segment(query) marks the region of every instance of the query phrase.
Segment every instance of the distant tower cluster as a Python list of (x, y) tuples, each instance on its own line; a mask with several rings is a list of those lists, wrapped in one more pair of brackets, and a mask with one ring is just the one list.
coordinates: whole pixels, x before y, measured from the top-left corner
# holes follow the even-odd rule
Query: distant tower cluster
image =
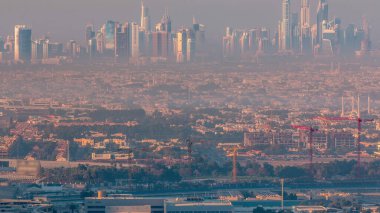
[[(270, 53), (275, 54), (298, 55), (324, 57), (328, 57), (341, 55), (354, 56), (365, 56), (371, 51), (370, 28), (367, 20), (363, 18), (362, 27), (356, 26), (350, 23), (344, 30), (341, 19), (336, 17), (330, 18), (329, 13), (329, 6), (327, 0), (317, 0), (317, 8), (315, 20), (312, 18), (311, 5), (312, 0), (301, 0), (301, 7), (299, 13), (291, 13), (291, 0), (281, 0), (281, 18), (279, 21), (277, 30), (274, 34), (272, 40), (270, 34), (260, 32), (260, 29), (242, 29), (234, 30), (230, 27), (227, 28), (223, 40), (223, 52), (224, 58), (232, 58), (253, 60), (251, 59), (261, 54), (266, 54)], [(270, 31), (263, 28), (266, 32)]]
[[(17, 64), (27, 63), (38, 64), (58, 64), (83, 59), (91, 61), (98, 60), (116, 63), (126, 63), (143, 64), (149, 62), (159, 63), (166, 62), (187, 63), (205, 61), (211, 52), (206, 43), (206, 27), (194, 18), (191, 27), (182, 27), (178, 30), (172, 29), (172, 21), (167, 9), (158, 23), (152, 25), (150, 11), (146, 4), (141, 0), (140, 20), (135, 22), (120, 22), (109, 20), (97, 28), (90, 24), (86, 25), (84, 34), (85, 44), (74, 40), (70, 40), (64, 44), (53, 40), (48, 36), (32, 39), (32, 29), (24, 25), (16, 25), (14, 29), (14, 35), (0, 38), (0, 63)], [(363, 17), (361, 26), (350, 24), (343, 26), (341, 18), (330, 16), (328, 0), (315, 0), (316, 6), (316, 16), (311, 10), (312, 0), (300, 0), (300, 9), (295, 12), (291, 10), (291, 0), (281, 0), (281, 15), (278, 25), (274, 31), (264, 27), (240, 29), (226, 28), (222, 41), (222, 47), (223, 59), (230, 60), (245, 60), (259, 63), (261, 56), (268, 55), (318, 57), (351, 56), (363, 57), (371, 54), (372, 43), (370, 34), (371, 29), (367, 19)]]
[(223, 53), (225, 57), (231, 58), (235, 58), (247, 56), (251, 54), (257, 55), (261, 54), (270, 53), (273, 49), (271, 44), (270, 31), (266, 28), (242, 29), (237, 29), (235, 30), (230, 27), (226, 27), (226, 34), (223, 38)]
[(189, 62), (193, 62), (195, 58), (195, 53), (198, 52), (202, 52), (203, 49), (204, 51), (205, 41), (205, 26), (201, 24), (198, 24), (194, 17), (193, 21), (193, 25), (192, 28), (187, 28), (179, 30), (174, 38), (174, 50), (176, 57), (176, 61), (179, 63)]
[(152, 28), (149, 9), (143, 1), (141, 1), (141, 12), (140, 23), (134, 22), (127, 22), (121, 23), (113, 20), (109, 20), (97, 29), (91, 24), (86, 24), (84, 35), (85, 45), (81, 47), (80, 43), (74, 40), (70, 40), (65, 44), (53, 41), (50, 37), (46, 36), (32, 40), (32, 32), (31, 28), (24, 25), (16, 25), (14, 29), (14, 36), (8, 36), (5, 40), (0, 36), (0, 64), (4, 63), (8, 63), (56, 64), (69, 63), (80, 59), (91, 60), (101, 60), (114, 63), (128, 63), (141, 64), (149, 62), (157, 63), (160, 62), (167, 62), (190, 63), (202, 58), (207, 50), (205, 46), (206, 42), (205, 26), (198, 23), (193, 17), (193, 23), (191, 27), (187, 28), (182, 27), (179, 31), (173, 31), (171, 18), (167, 9), (160, 20)]
[(205, 26), (194, 22), (192, 28), (184, 28), (175, 33), (172, 32), (172, 21), (167, 10), (159, 22), (152, 29), (149, 9), (142, 0), (141, 5), (141, 11), (140, 24), (133, 22), (121, 24), (113, 21), (109, 21), (101, 27), (99, 31), (95, 33), (92, 25), (87, 25), (86, 30), (87, 52), (90, 57), (113, 57), (120, 61), (129, 61), (135, 63), (139, 63), (143, 61), (149, 60), (153, 62), (158, 62), (169, 61), (173, 56), (173, 60), (180, 63), (187, 62), (192, 62), (205, 45)]

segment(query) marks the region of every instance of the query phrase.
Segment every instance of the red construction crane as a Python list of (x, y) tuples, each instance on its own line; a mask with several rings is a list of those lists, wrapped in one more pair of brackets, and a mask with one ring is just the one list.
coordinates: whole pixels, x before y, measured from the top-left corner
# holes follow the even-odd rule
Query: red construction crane
[(227, 157), (232, 157), (232, 182), (235, 183), (238, 181), (237, 175), (238, 171), (237, 164), (238, 150), (241, 148), (238, 146), (232, 146), (234, 147), (229, 147), (226, 154)]
[(365, 122), (371, 122), (375, 120), (373, 119), (364, 119), (360, 117), (360, 114), (359, 116), (355, 118), (356, 117), (316, 117), (315, 119), (319, 120), (328, 121), (356, 121), (357, 123), (357, 144), (356, 142), (357, 148), (357, 168), (356, 166), (357, 172), (356, 174), (358, 178), (360, 175), (361, 154), (361, 141), (362, 123)]
[(309, 154), (310, 170), (312, 173), (313, 161), (313, 133), (317, 131), (318, 131), (318, 129), (311, 126), (304, 126), (292, 125), (293, 128), (308, 132), (309, 148)]

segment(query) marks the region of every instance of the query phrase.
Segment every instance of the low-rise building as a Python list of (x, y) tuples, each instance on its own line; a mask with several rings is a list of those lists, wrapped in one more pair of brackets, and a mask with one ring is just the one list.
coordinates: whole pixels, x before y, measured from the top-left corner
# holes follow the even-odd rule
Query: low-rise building
[(186, 213), (190, 212), (209, 213), (232, 213), (234, 212), (234, 208), (231, 203), (230, 201), (214, 200), (206, 201), (202, 199), (197, 199), (199, 198), (194, 199), (188, 198), (189, 199), (185, 199), (179, 200), (180, 199), (165, 202), (165, 212), (168, 213)]
[(25, 200), (24, 200), (2, 199), (4, 200), (0, 200), (0, 212), (13, 213), (26, 213), (43, 212), (48, 213), (53, 212), (53, 209), (51, 205), (42, 203), (37, 201)]
[(94, 145), (94, 139), (82, 138), (75, 138), (73, 141), (79, 144), (84, 147), (85, 146), (89, 145), (92, 146)]
[(98, 193), (98, 197), (85, 198), (85, 208), (84, 213), (115, 213), (122, 212), (145, 213), (165, 213), (164, 206), (165, 200), (158, 198), (139, 198), (128, 196), (127, 195), (123, 197), (119, 196), (115, 197), (111, 196), (112, 197), (102, 197), (102, 193)]

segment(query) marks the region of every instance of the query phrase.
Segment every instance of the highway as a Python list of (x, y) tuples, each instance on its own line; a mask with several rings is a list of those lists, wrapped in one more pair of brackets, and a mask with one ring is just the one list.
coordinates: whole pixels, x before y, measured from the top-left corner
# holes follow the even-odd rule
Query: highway
[[(111, 162), (86, 161), (75, 161), (71, 162), (61, 161), (52, 161), (40, 160), (41, 167), (46, 168), (56, 168), (65, 167), (67, 168), (72, 167), (76, 167), (81, 164), (93, 166), (111, 166)], [(257, 160), (257, 162), (261, 164), (268, 163), (274, 166), (301, 166), (309, 164), (309, 159), (293, 159), (289, 160), (273, 159), (269, 159), (267, 160)], [(325, 158), (321, 157), (317, 157), (313, 159), (313, 163), (328, 163), (337, 160), (354, 160), (357, 158), (337, 158), (327, 157)], [(10, 161), (10, 167), (16, 167), (17, 159), (0, 159), (0, 161)], [(375, 158), (361, 158), (362, 162), (371, 162), (379, 159)], [(123, 167), (127, 167), (129, 166), (126, 162), (122, 162)], [(143, 167), (146, 165), (140, 164), (132, 164), (138, 166)]]
[[(76, 167), (81, 164), (84, 164), (92, 166), (111, 166), (111, 163), (104, 162), (86, 161), (77, 161), (73, 162), (61, 161), (49, 161), (41, 160), (39, 161), (40, 163), (42, 168), (60, 168), (62, 167), (67, 168), (71, 168)], [(16, 167), (18, 159), (0, 159), (0, 161), (8, 161), (10, 167)], [(125, 166), (124, 162), (123, 165), (124, 166)]]
[[(261, 160), (257, 160), (257, 162), (261, 164), (268, 163), (274, 166), (300, 166), (304, 165), (309, 164), (309, 159), (305, 159), (307, 158), (303, 159), (297, 159), (285, 160), (275, 159)], [(356, 160), (356, 158), (345, 158), (323, 157), (317, 157), (313, 158), (313, 164), (324, 163), (328, 163), (337, 160), (341, 161), (345, 160), (349, 161), (352, 160)], [(361, 161), (364, 162), (370, 162), (375, 161), (380, 159), (374, 158), (361, 158)]]

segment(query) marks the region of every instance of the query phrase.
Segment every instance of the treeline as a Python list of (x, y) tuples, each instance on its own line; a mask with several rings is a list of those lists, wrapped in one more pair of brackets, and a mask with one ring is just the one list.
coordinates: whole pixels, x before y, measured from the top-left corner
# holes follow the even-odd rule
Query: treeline
[[(227, 141), (243, 141), (243, 134), (240, 132), (234, 132), (219, 134), (210, 133), (203, 135), (191, 129), (197, 119), (204, 117), (205, 114), (210, 115), (220, 115), (219, 110), (206, 108), (197, 110), (191, 109), (187, 109), (183, 114), (165, 115), (157, 111), (149, 115), (142, 109), (122, 110), (108, 110), (100, 109), (81, 116), (90, 117), (92, 121), (121, 123), (129, 121), (137, 121), (139, 125), (128, 127), (122, 125), (106, 126), (108, 125), (96, 126), (63, 126), (55, 127), (51, 124), (42, 124), (37, 127), (47, 136), (51, 134), (57, 135), (57, 138), (73, 141), (73, 138), (83, 137), (91, 131), (96, 131), (101, 132), (107, 135), (107, 137), (115, 133), (124, 133), (131, 139), (141, 140), (142, 139), (149, 138), (161, 140), (166, 140), (172, 138), (185, 138), (190, 137), (197, 138), (201, 138), (208, 141), (216, 141), (220, 142)], [(210, 122), (209, 126), (213, 127), (216, 125)], [(77, 117), (80, 114), (74, 113)], [(57, 114), (63, 114), (61, 112)]]
[[(167, 166), (157, 163), (149, 163), (147, 167), (142, 168), (132, 167), (134, 168), (91, 167), (82, 165), (76, 168), (61, 168), (44, 170), (42, 175), (51, 181), (62, 181), (94, 183), (101, 183), (108, 182), (113, 183), (118, 179), (127, 179), (135, 183), (177, 182), (185, 179), (226, 177), (231, 176), (232, 166), (231, 162), (220, 163), (213, 161), (212, 163), (204, 158), (196, 158), (191, 162), (171, 165)], [(255, 179), (270, 180), (274, 180), (278, 181), (278, 178), (284, 178), (290, 183), (314, 183), (321, 180), (354, 179), (357, 171), (356, 161), (336, 161), (326, 164), (315, 164), (311, 173), (308, 167), (284, 166), (279, 166), (275, 167), (269, 164), (259, 164), (255, 162), (248, 162), (243, 166), (239, 164), (237, 166), (239, 179), (247, 181)], [(363, 178), (375, 180), (380, 178), (380, 172), (378, 169), (380, 165), (380, 160), (368, 163), (363, 163), (361, 169), (361, 174)]]
[(56, 160), (56, 156), (57, 154), (56, 150), (57, 144), (52, 142), (46, 142), (24, 141), (20, 136), (10, 147), (8, 153), (8, 157), (11, 158), (23, 159), (24, 158), (28, 155), (30, 155), (30, 157), (33, 157), (38, 160)]
[(80, 182), (90, 184), (94, 184), (115, 183), (119, 180), (128, 181), (135, 183), (154, 183), (159, 181), (172, 182), (177, 182), (181, 180), (181, 178), (178, 173), (175, 169), (169, 168), (159, 164), (149, 168), (130, 167), (132, 168), (100, 167), (92, 167), (85, 165), (80, 165), (75, 168), (62, 168), (46, 169), (42, 169), (41, 176), (46, 177), (46, 181), (57, 182), (62, 182), (71, 183)]

